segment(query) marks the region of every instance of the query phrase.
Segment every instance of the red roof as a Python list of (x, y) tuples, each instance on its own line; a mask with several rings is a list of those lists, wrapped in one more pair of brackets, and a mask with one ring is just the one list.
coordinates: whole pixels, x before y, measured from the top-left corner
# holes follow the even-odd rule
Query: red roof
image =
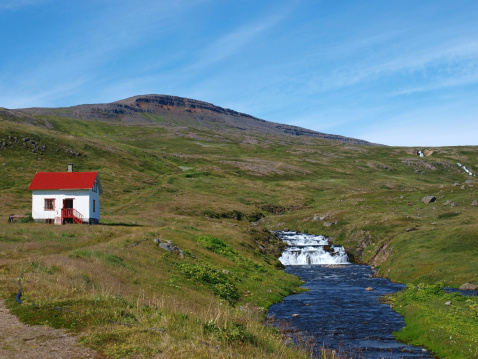
[(29, 187), (30, 190), (40, 190), (63, 189), (91, 189), (98, 175), (98, 172), (37, 172), (34, 177)]

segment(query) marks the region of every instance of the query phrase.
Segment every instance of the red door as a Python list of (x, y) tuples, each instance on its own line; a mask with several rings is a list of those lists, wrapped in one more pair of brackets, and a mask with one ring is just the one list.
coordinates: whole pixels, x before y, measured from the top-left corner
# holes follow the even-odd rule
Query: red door
[(73, 199), (64, 199), (63, 202), (62, 215), (63, 219), (66, 218), (73, 218)]
[(73, 199), (64, 199), (63, 202), (63, 208), (73, 208)]

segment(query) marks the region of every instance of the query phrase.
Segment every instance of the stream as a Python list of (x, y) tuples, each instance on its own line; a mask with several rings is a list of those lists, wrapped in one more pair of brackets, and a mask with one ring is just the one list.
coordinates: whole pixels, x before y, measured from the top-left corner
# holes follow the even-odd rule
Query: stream
[[(434, 358), (426, 349), (400, 343), (395, 340), (392, 333), (404, 327), (403, 317), (391, 309), (389, 304), (381, 303), (379, 299), (386, 294), (401, 290), (405, 286), (385, 279), (373, 277), (373, 271), (370, 266), (351, 264), (343, 247), (330, 245), (326, 237), (293, 232), (277, 232), (282, 240), (289, 244), (279, 259), (286, 267), (285, 271), (302, 279), (309, 291), (288, 296), (280, 303), (270, 306), (268, 316), (274, 319), (281, 326), (303, 334), (317, 347), (325, 347), (334, 350), (338, 353), (346, 353), (347, 358), (375, 359), (380, 358), (394, 359), (403, 358)], [(374, 289), (370, 291), (365, 291), (369, 287)]]

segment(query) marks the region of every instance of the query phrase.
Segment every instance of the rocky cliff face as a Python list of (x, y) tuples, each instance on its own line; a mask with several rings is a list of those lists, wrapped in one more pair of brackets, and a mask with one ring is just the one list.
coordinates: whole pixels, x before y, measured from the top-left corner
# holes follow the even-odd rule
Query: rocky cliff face
[(217, 131), (226, 130), (232, 130), (244, 132), (283, 135), (315, 137), (362, 145), (375, 145), (363, 140), (318, 132), (299, 127), (271, 122), (229, 109), (224, 108), (205, 102), (192, 99), (166, 95), (141, 95), (107, 104), (80, 105), (66, 108), (32, 108), (15, 111), (27, 114), (63, 116), (64, 117), (120, 123), (127, 124), (171, 126), (180, 126), (206, 128)]

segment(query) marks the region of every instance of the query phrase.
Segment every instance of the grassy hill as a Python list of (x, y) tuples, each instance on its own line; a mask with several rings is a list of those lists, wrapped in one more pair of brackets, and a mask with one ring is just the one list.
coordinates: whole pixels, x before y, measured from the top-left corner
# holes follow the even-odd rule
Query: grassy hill
[[(209, 357), (213, 355), (232, 358), (237, 351), (246, 357), (307, 357), (307, 349), (301, 351), (285, 345), (277, 331), (263, 325), (266, 307), (298, 289), (300, 281), (282, 272), (278, 257), (281, 245), (269, 231), (287, 228), (334, 237), (334, 243), (344, 245), (355, 261), (373, 264), (382, 276), (401, 282), (433, 284), (439, 282), (456, 287), (466, 282), (478, 282), (478, 207), (471, 204), (478, 199), (476, 177), (468, 175), (457, 163), (464, 165), (474, 173), (478, 172), (477, 147), (407, 148), (362, 145), (346, 140), (341, 142), (319, 137), (269, 131), (240, 130), (223, 125), (216, 127), (162, 120), (141, 122), (95, 118), (80, 119), (50, 110), (9, 111), (0, 112), (0, 216), (0, 276), (2, 285), (0, 292), (14, 312), (24, 321), (68, 328), (83, 335), (82, 342), (110, 357)], [(45, 224), (24, 223), (6, 224), (9, 213), (28, 214), (31, 210), (31, 194), (27, 188), (36, 171), (66, 171), (67, 163), (74, 163), (76, 171), (99, 171), (104, 192), (101, 198), (101, 224), (97, 226), (68, 225), (59, 227)], [(169, 241), (183, 251), (184, 256), (162, 249), (154, 241), (155, 237), (162, 242)], [(24, 305), (14, 304), (19, 278), (24, 291)], [(422, 197), (436, 195), (436, 202), (424, 204)], [(425, 157), (417, 156), (418, 149), (425, 153)]]

